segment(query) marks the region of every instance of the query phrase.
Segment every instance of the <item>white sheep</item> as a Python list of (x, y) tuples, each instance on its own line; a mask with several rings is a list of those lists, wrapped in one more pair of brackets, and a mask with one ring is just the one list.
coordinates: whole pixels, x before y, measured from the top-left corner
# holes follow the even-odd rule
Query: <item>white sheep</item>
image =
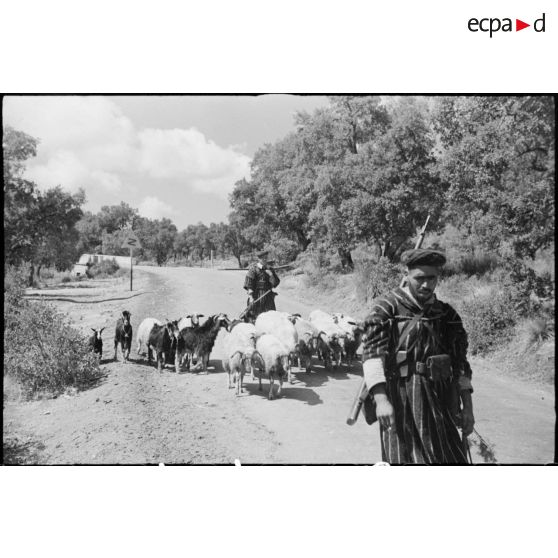
[(343, 351), (347, 334), (335, 321), (333, 316), (321, 310), (315, 310), (310, 313), (309, 319), (311, 323), (317, 327), (319, 331), (325, 333), (327, 341), (332, 353), (334, 363), (334, 367), (340, 365)]
[(252, 361), (252, 357), (255, 350), (255, 329), (254, 325), (246, 323), (240, 323), (235, 326), (230, 333), (226, 331), (223, 344), (225, 356), (223, 359), (223, 367), (228, 373), (228, 385), (229, 389), (233, 387), (233, 379), (236, 384), (236, 396), (243, 392), (243, 385), (242, 385), (244, 374), (250, 371), (252, 380), (254, 379)]
[(257, 363), (260, 368), (259, 381), (259, 390), (262, 390), (261, 375), (262, 366), (270, 381), (270, 387), (268, 397), (270, 400), (274, 398), (273, 391), (273, 387), (275, 376), (279, 381), (279, 387), (276, 395), (280, 397), (283, 382), (283, 378), (289, 366), (289, 351), (281, 341), (273, 335), (269, 334), (264, 334), (257, 338), (256, 345), (256, 350), (252, 359), (254, 363)]
[[(273, 311), (267, 311), (258, 316), (255, 323), (256, 335), (258, 337), (264, 334), (273, 334), (287, 348), (288, 352), (294, 356), (297, 349), (298, 335), (294, 325), (300, 315), (292, 315), (285, 312)], [(288, 379), (289, 383), (292, 383), (291, 374), (291, 367), (289, 363), (287, 367)]]
[(356, 359), (356, 353), (361, 343), (363, 330), (359, 323), (352, 317), (342, 313), (334, 313), (333, 316), (336, 322), (347, 334), (344, 346), (344, 351), (343, 351), (349, 365), (351, 365), (352, 360)]
[(319, 334), (320, 333), (316, 326), (310, 322), (299, 317), (294, 324), (298, 336), (298, 340), (296, 352), (299, 367), (303, 367), (310, 373), (312, 353), (316, 351)]

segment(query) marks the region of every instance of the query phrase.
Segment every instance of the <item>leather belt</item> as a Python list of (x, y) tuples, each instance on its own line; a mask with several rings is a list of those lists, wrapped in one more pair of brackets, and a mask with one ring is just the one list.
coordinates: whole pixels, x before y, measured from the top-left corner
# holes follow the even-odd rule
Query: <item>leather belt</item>
[(421, 362), (412, 362), (407, 365), (400, 368), (398, 372), (398, 377), (407, 377), (413, 374), (417, 374), (422, 375), (427, 377), (429, 376), (427, 367), (425, 363)]

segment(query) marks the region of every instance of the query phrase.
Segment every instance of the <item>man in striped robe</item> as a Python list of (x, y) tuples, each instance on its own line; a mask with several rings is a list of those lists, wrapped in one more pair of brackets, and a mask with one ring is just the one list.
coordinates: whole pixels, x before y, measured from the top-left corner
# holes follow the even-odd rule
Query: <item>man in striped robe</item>
[[(276, 294), (271, 290), (279, 285), (280, 280), (275, 271), (267, 262), (268, 251), (264, 250), (256, 254), (258, 259), (256, 263), (250, 266), (245, 279), (244, 288), (248, 294), (248, 305), (254, 303), (247, 314), (247, 318), (253, 321), (263, 312), (276, 309), (274, 299)], [(268, 293), (259, 300), (258, 299), (267, 292)]]
[(472, 432), (474, 424), (472, 404), (471, 368), (467, 360), (467, 336), (460, 317), (450, 305), (438, 300), (434, 294), (441, 268), (446, 260), (444, 254), (435, 250), (415, 249), (402, 254), (402, 262), (408, 266), (406, 286), (398, 288), (375, 301), (371, 312), (365, 321), (363, 353), (363, 368), (366, 385), (370, 392), (368, 404), (372, 403), (380, 426), (382, 460), (392, 464), (413, 463), (468, 463), (457, 426), (467, 436)]

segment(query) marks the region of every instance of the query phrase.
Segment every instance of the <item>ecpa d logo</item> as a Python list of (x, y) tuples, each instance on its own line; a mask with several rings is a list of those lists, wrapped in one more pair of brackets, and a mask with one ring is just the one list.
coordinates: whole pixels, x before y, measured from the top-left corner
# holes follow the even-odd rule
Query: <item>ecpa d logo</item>
[[(471, 18), (468, 22), (468, 29), (472, 32), (488, 32), (491, 39), (495, 32), (507, 32), (520, 31), (529, 27), (532, 25), (516, 18), (515, 21), (515, 30), (511, 18), (484, 18), (480, 19), (476, 18)], [(535, 20), (532, 26), (535, 32), (545, 32), (545, 13), (543, 13), (541, 17)]]

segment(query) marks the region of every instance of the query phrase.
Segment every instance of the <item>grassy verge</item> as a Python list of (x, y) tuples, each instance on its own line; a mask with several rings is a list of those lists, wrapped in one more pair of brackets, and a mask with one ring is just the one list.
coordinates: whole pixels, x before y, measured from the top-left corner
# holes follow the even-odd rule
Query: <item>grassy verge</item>
[(25, 277), (13, 270), (5, 270), (4, 295), (4, 399), (27, 399), (56, 396), (69, 388), (83, 389), (96, 383), (103, 375), (96, 357), (89, 350), (87, 337), (72, 327), (65, 316), (46, 303), (29, 301), (23, 298)]

